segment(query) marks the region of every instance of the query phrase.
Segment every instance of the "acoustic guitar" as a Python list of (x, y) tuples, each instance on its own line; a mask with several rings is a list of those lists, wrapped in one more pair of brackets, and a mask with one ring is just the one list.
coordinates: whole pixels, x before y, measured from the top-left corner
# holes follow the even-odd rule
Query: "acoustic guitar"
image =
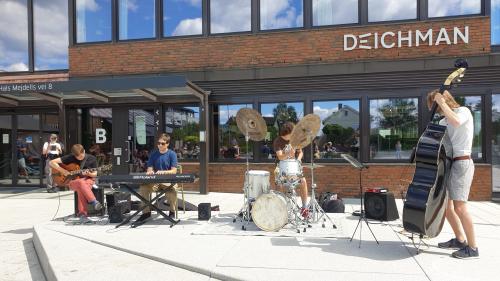
[(63, 164), (59, 164), (59, 166), (68, 171), (69, 171), (69, 175), (65, 176), (56, 169), (52, 169), (52, 174), (53, 180), (56, 185), (60, 187), (66, 186), (70, 181), (80, 177), (84, 172), (104, 171), (112, 169), (112, 164), (105, 165), (100, 167), (87, 169), (80, 169), (79, 165), (75, 163), (71, 163), (67, 165)]
[[(415, 157), (416, 167), (414, 176), (412, 181), (408, 188), (403, 210), (403, 226), (406, 231), (419, 234), (422, 236), (435, 237), (440, 233), (445, 219), (445, 213), (447, 201), (446, 183), (451, 165), (452, 154), (449, 141), (445, 141), (447, 127), (432, 123), (438, 105), (434, 101), (431, 111), (430, 121), (425, 130), (418, 141), (415, 153)], [(455, 63), (456, 70), (451, 73), (440, 88), (441, 95), (446, 90), (450, 89), (453, 84), (460, 81), (468, 67), (467, 61), (459, 58)]]

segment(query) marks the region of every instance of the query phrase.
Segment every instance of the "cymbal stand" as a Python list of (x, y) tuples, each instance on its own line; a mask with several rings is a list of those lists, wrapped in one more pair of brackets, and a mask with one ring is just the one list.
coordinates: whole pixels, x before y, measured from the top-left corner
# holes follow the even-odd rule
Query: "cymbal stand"
[[(308, 134), (310, 142), (310, 149), (311, 165), (310, 163), (311, 169), (311, 198), (309, 202), (308, 207), (312, 214), (310, 218), (313, 223), (318, 223), (323, 217), (322, 227), (325, 228), (326, 219), (328, 219), (332, 225), (335, 230), (337, 227), (330, 217), (326, 213), (319, 204), (316, 199), (315, 191), (317, 186), (314, 181), (314, 163), (313, 144), (313, 140), (310, 129), (308, 130)], [(309, 217), (308, 220), (309, 223)]]
[[(250, 211), (250, 200), (248, 192), (249, 188), (249, 166), (248, 147), (249, 137), (248, 132), (246, 135), (245, 133), (246, 149), (246, 166), (245, 181), (243, 191), (243, 204), (239, 211), (235, 216), (233, 219), (233, 223), (236, 222), (236, 219), (239, 219), (240, 222), (244, 222), (246, 223), (242, 225), (242, 230), (246, 230), (246, 227), (249, 223), (251, 218), (249, 217), (251, 216)], [(241, 213), (241, 218), (240, 216)]]
[(300, 215), (300, 208), (297, 202), (296, 197), (297, 195), (295, 191), (296, 186), (300, 184), (300, 179), (295, 181), (287, 182), (282, 184), (285, 191), (285, 199), (287, 207), (288, 213), (288, 223), (292, 225), (296, 230), (297, 233), (300, 233), (300, 225), (304, 224), (305, 222)]

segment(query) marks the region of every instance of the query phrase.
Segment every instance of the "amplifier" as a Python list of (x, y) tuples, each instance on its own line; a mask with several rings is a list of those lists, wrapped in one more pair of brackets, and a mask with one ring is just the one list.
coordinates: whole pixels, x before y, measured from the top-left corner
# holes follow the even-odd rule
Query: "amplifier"
[(108, 192), (110, 193), (106, 193), (106, 201), (108, 209), (112, 208), (116, 206), (120, 206), (122, 214), (129, 213), (131, 210), (131, 195), (130, 193), (122, 192)]

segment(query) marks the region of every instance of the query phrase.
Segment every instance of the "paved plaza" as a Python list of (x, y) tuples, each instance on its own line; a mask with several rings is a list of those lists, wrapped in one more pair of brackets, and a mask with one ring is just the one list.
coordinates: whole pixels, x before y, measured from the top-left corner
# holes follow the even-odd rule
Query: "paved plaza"
[[(196, 212), (178, 212), (182, 222), (172, 228), (160, 218), (133, 230), (127, 226), (118, 229), (104, 220), (97, 220), (95, 225), (77, 225), (60, 219), (72, 213), (73, 205), (73, 195), (70, 191), (53, 194), (44, 193), (42, 189), (13, 189), (0, 193), (0, 247), (2, 251), (0, 280), (271, 280), (496, 280), (496, 268), (500, 261), (500, 205), (492, 202), (471, 202), (470, 207), (474, 220), (478, 238), (481, 257), (476, 260), (458, 260), (450, 257), (450, 251), (436, 248), (437, 242), (451, 238), (451, 229), (446, 225), (438, 239), (425, 239), (428, 246), (422, 245), (423, 252), (418, 255), (407, 234), (402, 231), (401, 220), (383, 223), (372, 221), (370, 225), (381, 245), (377, 245), (367, 228), (363, 224), (361, 248), (359, 245), (359, 229), (352, 244), (348, 239), (354, 230), (358, 219), (349, 214), (360, 207), (357, 199), (346, 199), (346, 214), (334, 218), (343, 229), (328, 234), (322, 233), (315, 237), (313, 229), (305, 234), (286, 237), (241, 235), (242, 231), (235, 225), (233, 233), (207, 234), (202, 233), (209, 223), (205, 221), (198, 221)], [(215, 216), (226, 216), (238, 210), (241, 204), (241, 194), (211, 193), (207, 196), (187, 192), (186, 200), (196, 205), (201, 202), (210, 202), (214, 205), (220, 205), (220, 212), (211, 212)], [(398, 206), (401, 214), (403, 203), (399, 201)]]

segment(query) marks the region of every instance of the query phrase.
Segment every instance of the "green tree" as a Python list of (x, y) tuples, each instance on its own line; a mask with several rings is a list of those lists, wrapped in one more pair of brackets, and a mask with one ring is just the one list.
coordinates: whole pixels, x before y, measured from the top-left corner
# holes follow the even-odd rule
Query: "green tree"
[(335, 144), (343, 146), (345, 146), (351, 143), (354, 136), (354, 129), (350, 127), (345, 128), (337, 124), (328, 124), (323, 127), (322, 132), (326, 135), (328, 140)]
[(285, 103), (279, 103), (273, 110), (273, 115), (275, 119), (278, 123), (280, 125), (286, 122), (286, 121), (290, 121), (296, 123), (298, 122), (298, 118), (297, 113), (295, 107), (291, 106), (289, 106)]
[(379, 111), (383, 117), (379, 123), (379, 127), (384, 128), (391, 129), (391, 135), (401, 132), (400, 136), (405, 137), (405, 132), (412, 128), (417, 126), (418, 122), (417, 113), (417, 108), (414, 101), (410, 99), (395, 99), (390, 103), (388, 103), (379, 108)]

